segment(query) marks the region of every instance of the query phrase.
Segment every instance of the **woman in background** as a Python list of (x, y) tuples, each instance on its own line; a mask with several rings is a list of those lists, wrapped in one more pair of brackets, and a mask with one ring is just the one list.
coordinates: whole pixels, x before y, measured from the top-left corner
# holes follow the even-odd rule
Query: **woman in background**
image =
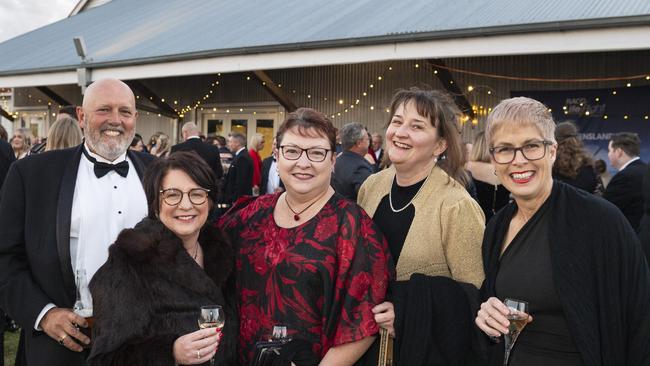
[(171, 146), (169, 141), (169, 137), (164, 133), (160, 132), (157, 137), (155, 145), (150, 150), (152, 154), (158, 157), (162, 157), (162, 158), (166, 157), (170, 154)]
[(252, 183), (253, 187), (253, 193), (257, 192), (257, 195), (261, 194), (259, 188), (261, 184), (261, 180), (262, 160), (260, 155), (260, 151), (264, 148), (265, 142), (264, 136), (260, 133), (255, 133), (251, 138), (250, 143), (249, 154), (253, 162), (253, 179)]
[(31, 143), (30, 138), (26, 128), (22, 128), (15, 131), (14, 135), (9, 142), (10, 142), (16, 159), (21, 159), (27, 156), (30, 149)]
[(83, 138), (81, 129), (80, 129), (78, 121), (69, 117), (63, 117), (55, 122), (49, 129), (45, 151), (63, 149), (76, 146), (81, 143)]
[(483, 131), (477, 134), (474, 139), (467, 168), (472, 175), (477, 193), (477, 200), (483, 211), (487, 223), (493, 215), (508, 203), (510, 193), (500, 182), (495, 173), (490, 162), (490, 156), (488, 147), (485, 141), (485, 135)]
[(556, 125), (555, 138), (557, 142), (557, 157), (553, 167), (553, 178), (591, 193), (595, 193), (598, 183), (598, 179), (593, 166), (593, 160), (586, 150), (578, 135), (577, 127), (572, 122), (563, 122)]

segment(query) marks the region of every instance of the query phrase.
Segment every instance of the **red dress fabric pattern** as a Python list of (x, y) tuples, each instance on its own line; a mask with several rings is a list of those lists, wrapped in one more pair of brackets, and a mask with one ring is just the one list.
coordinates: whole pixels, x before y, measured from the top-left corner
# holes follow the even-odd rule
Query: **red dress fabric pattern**
[(255, 343), (270, 333), (274, 325), (286, 325), (290, 336), (311, 342), (314, 353), (323, 357), (330, 348), (374, 335), (379, 330), (371, 310), (376, 305), (384, 301), (389, 282), (395, 275), (386, 242), (375, 224), (359, 206), (337, 194), (333, 195), (315, 217), (295, 228), (282, 228), (276, 225), (273, 216), (274, 207), (281, 193), (238, 202), (217, 224), (227, 233), (236, 252), (238, 308), (240, 320), (239, 351), (241, 363), (248, 365), (253, 354)]

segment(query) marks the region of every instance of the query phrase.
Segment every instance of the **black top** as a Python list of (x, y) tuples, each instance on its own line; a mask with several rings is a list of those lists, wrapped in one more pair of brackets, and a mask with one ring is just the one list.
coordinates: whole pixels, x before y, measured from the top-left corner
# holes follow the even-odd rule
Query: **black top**
[(569, 331), (565, 316), (552, 279), (552, 269), (549, 245), (550, 237), (548, 204), (544, 204), (517, 234), (501, 257), (495, 285), (496, 294), (499, 299), (512, 298), (529, 302), (529, 312), (535, 320), (528, 324), (519, 337), (511, 355), (509, 366), (528, 365), (526, 366), (547, 365), (552, 360), (554, 365), (583, 365)]
[[(625, 218), (618, 209), (604, 200), (560, 182), (555, 182), (549, 201), (548, 231), (551, 238), (549, 245), (552, 279), (572, 337), (585, 366), (621, 365), (646, 365), (650, 357), (650, 311), (650, 270), (642, 252), (636, 235)], [(487, 225), (483, 240), (483, 260), (486, 276), (482, 289), (483, 301), (492, 296), (496, 296), (496, 278), (498, 273), (501, 248), (510, 222), (517, 209), (514, 201), (497, 213)], [(503, 342), (490, 347), (490, 365), (502, 365)], [(537, 288), (535, 283), (529, 286)]]
[(405, 209), (399, 212), (395, 212), (391, 209), (388, 195), (382, 198), (374, 214), (373, 220), (380, 228), (388, 244), (393, 259), (395, 264), (397, 263), (407, 235), (415, 214), (415, 207), (410, 202), (415, 196), (424, 183), (426, 179), (409, 186), (399, 186), (394, 178), (391, 189), (393, 206), (397, 211), (409, 204)]
[(578, 169), (577, 176), (573, 178), (556, 173), (553, 174), (553, 178), (588, 192), (589, 193), (595, 193), (598, 183), (598, 177), (594, 170), (592, 166), (588, 165), (583, 165)]
[(494, 185), (475, 179), (474, 180), (477, 196), (477, 201), (484, 212), (486, 223), (490, 220), (492, 216), (508, 203), (510, 199), (510, 192), (502, 185)]

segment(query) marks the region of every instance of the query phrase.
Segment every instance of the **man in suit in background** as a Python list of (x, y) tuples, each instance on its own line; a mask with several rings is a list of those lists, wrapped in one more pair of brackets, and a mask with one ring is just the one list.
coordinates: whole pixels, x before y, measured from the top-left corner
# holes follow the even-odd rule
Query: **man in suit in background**
[(223, 174), (219, 150), (216, 146), (203, 142), (200, 137), (200, 131), (197, 125), (193, 122), (188, 122), (183, 125), (181, 133), (185, 142), (174, 145), (171, 149), (171, 153), (178, 151), (194, 151), (210, 166), (218, 180), (222, 178)]
[(272, 144), (272, 155), (263, 160), (262, 165), (262, 172), (260, 190), (260, 194), (271, 194), (284, 191), (284, 185), (279, 177), (277, 165), (277, 156), (278, 152), (277, 145), (277, 139), (275, 137)]
[(376, 163), (374, 168), (375, 172), (379, 172), (381, 163), (384, 156), (383, 142), (383, 138), (381, 134), (379, 133), (375, 133), (373, 134), (372, 135), (372, 148), (374, 152), (375, 156), (375, 159)]
[(226, 202), (232, 204), (240, 197), (246, 195), (252, 195), (253, 177), (253, 162), (246, 148), (246, 138), (243, 134), (237, 133), (231, 133), (228, 139), (229, 148), (233, 155), (233, 159), (226, 177)]
[(365, 180), (374, 172), (374, 168), (364, 157), (368, 152), (370, 141), (368, 132), (362, 124), (357, 122), (352, 122), (343, 126), (340, 131), (341, 140), (343, 151), (336, 159), (336, 163), (334, 169), (332, 184), (336, 192), (356, 203), (358, 190)]
[(632, 226), (638, 233), (641, 218), (643, 214), (643, 196), (642, 192), (643, 178), (646, 169), (646, 165), (639, 159), (640, 149), (640, 141), (639, 137), (636, 133), (626, 132), (623, 132), (612, 135), (608, 148), (608, 157), (613, 167), (618, 169), (618, 173), (612, 178), (602, 197), (613, 203), (621, 210)]
[(76, 298), (75, 272), (84, 270), (89, 282), (95, 272), (107, 259), (109, 246), (123, 228), (132, 227), (147, 214), (147, 204), (141, 179), (145, 166), (153, 159), (148, 155), (127, 150), (134, 136), (137, 115), (134, 95), (126, 84), (116, 79), (103, 79), (95, 82), (86, 89), (82, 106), (76, 110), (80, 123), (84, 128), (85, 143), (73, 148), (53, 151), (35, 155), (12, 164), (4, 184), (0, 206), (0, 306), (23, 327), (25, 339), (25, 355), (29, 366), (71, 366), (84, 365), (87, 354), (81, 346), (91, 340), (78, 329), (88, 326), (87, 320), (72, 311)]

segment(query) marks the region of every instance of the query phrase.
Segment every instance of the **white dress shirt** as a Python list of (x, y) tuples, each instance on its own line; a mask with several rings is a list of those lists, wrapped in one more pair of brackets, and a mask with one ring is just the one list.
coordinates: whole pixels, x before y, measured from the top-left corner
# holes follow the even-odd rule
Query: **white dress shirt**
[(275, 191), (280, 185), (280, 178), (277, 169), (277, 162), (274, 158), (269, 169), (268, 178), (267, 188), (267, 192), (263, 193), (271, 194), (275, 193)]
[[(126, 160), (129, 164), (129, 170), (126, 177), (122, 177), (117, 172), (112, 171), (100, 178), (95, 177), (93, 164), (82, 154), (77, 173), (71, 215), (70, 240), (70, 255), (73, 274), (79, 269), (85, 269), (88, 283), (97, 270), (104, 264), (108, 257), (108, 248), (115, 240), (122, 229), (133, 227), (147, 215), (147, 202), (142, 184), (132, 161), (124, 153), (113, 162), (107, 160), (91, 152), (85, 144), (86, 151), (99, 162), (103, 162), (111, 164)], [(35, 328), (41, 330), (38, 326), (45, 313), (57, 305), (47, 304), (36, 319)], [(82, 293), (82, 298), (90, 299), (89, 293)]]
[(640, 157), (636, 157), (631, 159), (623, 165), (619, 170), (619, 172), (626, 168), (629, 165), (633, 162), (640, 159)]

